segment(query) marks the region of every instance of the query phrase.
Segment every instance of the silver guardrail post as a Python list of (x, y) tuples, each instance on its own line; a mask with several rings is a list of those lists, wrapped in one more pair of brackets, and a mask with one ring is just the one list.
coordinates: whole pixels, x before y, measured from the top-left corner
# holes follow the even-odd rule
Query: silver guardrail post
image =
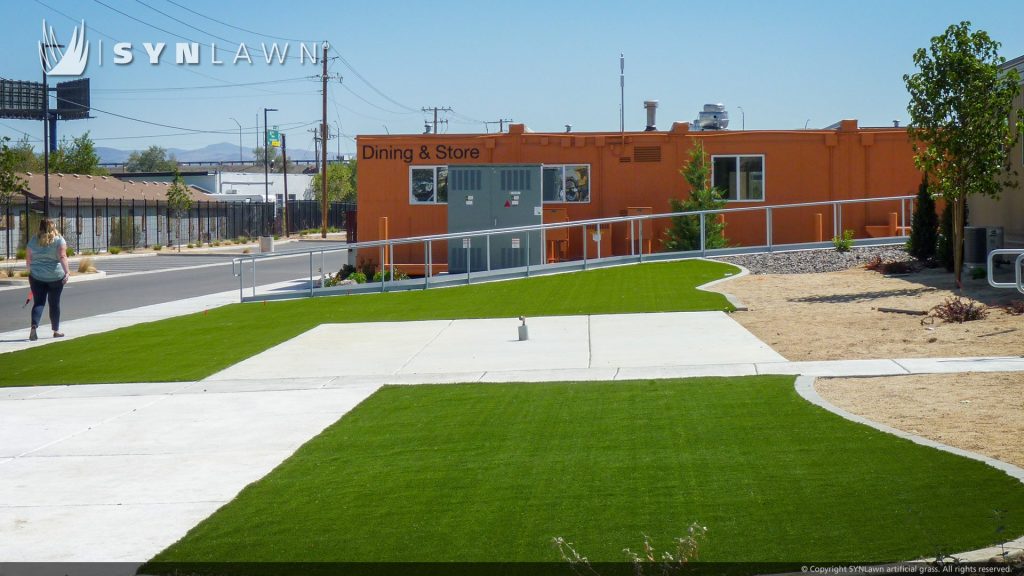
[(706, 255), (706, 232), (705, 215), (703, 212), (699, 215), (700, 221), (700, 241), (699, 245), (702, 258)]

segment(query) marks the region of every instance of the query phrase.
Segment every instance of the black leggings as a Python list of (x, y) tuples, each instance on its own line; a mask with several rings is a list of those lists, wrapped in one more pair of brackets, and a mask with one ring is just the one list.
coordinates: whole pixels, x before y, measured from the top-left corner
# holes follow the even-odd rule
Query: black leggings
[(53, 332), (59, 330), (60, 312), (60, 299), (64, 284), (61, 280), (49, 282), (40, 281), (30, 276), (29, 280), (33, 301), (31, 313), (31, 327), (37, 327), (42, 316), (44, 306), (49, 302), (49, 316)]

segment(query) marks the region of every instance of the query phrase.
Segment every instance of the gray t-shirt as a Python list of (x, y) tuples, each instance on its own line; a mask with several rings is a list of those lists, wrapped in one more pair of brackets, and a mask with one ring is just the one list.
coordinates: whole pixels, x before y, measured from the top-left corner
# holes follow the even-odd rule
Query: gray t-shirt
[(40, 281), (49, 282), (60, 281), (65, 275), (60, 262), (60, 248), (66, 245), (66, 241), (58, 235), (48, 246), (41, 246), (38, 241), (38, 236), (33, 236), (29, 241), (27, 246), (31, 253), (30, 275)]

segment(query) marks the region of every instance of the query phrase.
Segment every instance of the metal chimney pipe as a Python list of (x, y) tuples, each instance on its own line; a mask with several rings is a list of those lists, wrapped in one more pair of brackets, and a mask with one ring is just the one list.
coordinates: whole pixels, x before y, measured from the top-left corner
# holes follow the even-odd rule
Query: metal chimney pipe
[(645, 131), (656, 131), (656, 110), (658, 106), (658, 101), (647, 100), (649, 101), (644, 101), (644, 105), (647, 115), (647, 123)]

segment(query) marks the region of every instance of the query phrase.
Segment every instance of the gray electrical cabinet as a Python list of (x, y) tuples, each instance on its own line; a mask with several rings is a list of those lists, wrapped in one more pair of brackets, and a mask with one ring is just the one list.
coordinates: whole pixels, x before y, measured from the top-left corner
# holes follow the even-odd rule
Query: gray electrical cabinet
[[(492, 165), (453, 165), (448, 168), (448, 232), (453, 233), (542, 224), (543, 211), (541, 185), (542, 167), (538, 164), (520, 164)], [(526, 266), (528, 257), (531, 265), (541, 264), (544, 251), (542, 235), (539, 231), (493, 235), (489, 238), (489, 253), (487, 239), (483, 237), (448, 241), (448, 268), (450, 273), (465, 273), (469, 268), (472, 272)]]

